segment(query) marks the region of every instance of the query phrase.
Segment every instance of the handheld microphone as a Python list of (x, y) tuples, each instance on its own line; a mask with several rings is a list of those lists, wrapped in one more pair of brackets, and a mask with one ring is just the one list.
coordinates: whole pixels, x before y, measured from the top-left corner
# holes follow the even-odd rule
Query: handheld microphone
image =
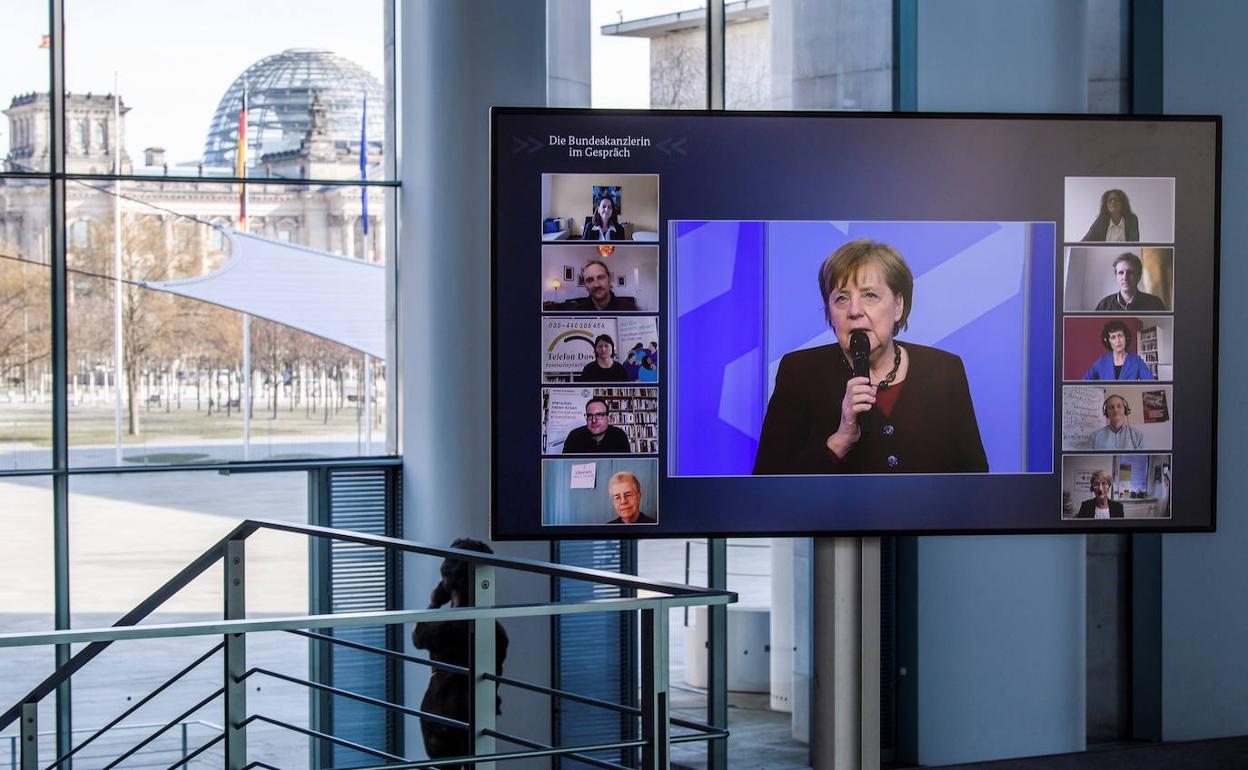
[[(849, 344), (850, 354), (853, 376), (870, 378), (870, 364), (869, 360), (870, 348), (869, 339), (865, 331), (857, 330), (850, 333)], [(857, 423), (861, 432), (866, 433), (872, 430), (874, 419), (873, 409), (858, 414)]]

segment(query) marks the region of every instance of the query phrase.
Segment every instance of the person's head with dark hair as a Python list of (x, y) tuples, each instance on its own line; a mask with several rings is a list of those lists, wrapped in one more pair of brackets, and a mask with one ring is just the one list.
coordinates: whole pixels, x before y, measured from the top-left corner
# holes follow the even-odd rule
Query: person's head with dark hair
[(597, 336), (594, 341), (594, 348), (596, 360), (600, 366), (607, 367), (614, 359), (614, 342), (611, 336), (604, 333)]
[(611, 272), (606, 263), (600, 260), (591, 260), (584, 265), (581, 270), (581, 278), (590, 299), (596, 308), (604, 308), (611, 302), (612, 288), (612, 281)]
[(1101, 197), (1100, 208), (1098, 218), (1104, 218), (1115, 225), (1124, 218), (1133, 215), (1128, 197), (1123, 190), (1115, 188), (1105, 191)]
[(1102, 345), (1108, 350), (1115, 352), (1126, 352), (1130, 347), (1133, 340), (1133, 335), (1131, 330), (1123, 321), (1115, 319), (1106, 322), (1103, 327), (1101, 338)]
[(595, 205), (592, 218), (593, 225), (604, 229), (609, 226), (618, 225), (618, 215), (615, 202), (612, 196), (608, 193), (604, 191), (599, 198)]
[[(472, 606), (472, 565), (469, 561), (448, 556), (441, 564), (441, 588), (453, 606)], [(493, 554), (492, 549), (484, 542), (469, 538), (458, 538), (451, 543), (452, 548)]]
[(593, 397), (586, 402), (584, 415), (587, 429), (593, 438), (602, 436), (610, 425), (610, 409), (606, 400), (599, 397)]

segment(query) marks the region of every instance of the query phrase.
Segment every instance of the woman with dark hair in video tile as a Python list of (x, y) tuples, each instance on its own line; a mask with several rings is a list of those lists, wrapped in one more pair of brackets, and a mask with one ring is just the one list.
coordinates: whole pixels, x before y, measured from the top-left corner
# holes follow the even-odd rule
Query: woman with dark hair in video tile
[(614, 199), (608, 194), (603, 194), (596, 204), (593, 215), (587, 218), (583, 230), (583, 240), (625, 240), (625, 233), (624, 228), (619, 222)]
[(600, 334), (594, 339), (595, 359), (586, 364), (576, 381), (583, 383), (629, 382), (628, 375), (623, 365), (615, 360), (613, 337), (606, 334)]
[[(785, 474), (987, 472), (988, 466), (962, 361), (952, 353), (893, 339), (906, 326), (913, 299), (913, 274), (901, 255), (889, 245), (862, 238), (843, 245), (823, 261), (818, 276), (825, 317), (837, 339), (833, 344), (791, 352), (782, 357), (762, 428), (754, 468), (755, 475)], [(851, 358), (856, 352), (865, 362), (869, 376), (855, 376)]]
[(1110, 494), (1112, 485), (1108, 473), (1102, 470), (1097, 470), (1092, 473), (1089, 487), (1093, 497), (1082, 502), (1079, 510), (1073, 518), (1088, 519), (1100, 519), (1123, 518), (1125, 514), (1124, 508), (1121, 502), (1110, 499)]
[(1156, 379), (1145, 361), (1137, 355), (1128, 351), (1133, 339), (1132, 331), (1123, 321), (1114, 319), (1104, 323), (1101, 339), (1102, 344), (1109, 352), (1097, 359), (1084, 375), (1083, 380), (1152, 380)]
[[(452, 621), (426, 621), (417, 623), (411, 635), (415, 648), (428, 650), (433, 661), (464, 667), (470, 666), (471, 644), (469, 620)], [(466, 722), (470, 719), (472, 683), (468, 675), (435, 667), (420, 706), (424, 712)], [(467, 560), (448, 557), (441, 564), (441, 579), (430, 594), (429, 608), (474, 606), (472, 587), (472, 564)], [(469, 731), (422, 718), (420, 723), (428, 757), (435, 759), (471, 755)], [(495, 621), (495, 674), (502, 675), (509, 642), (505, 629)], [(452, 548), (487, 553), (494, 553), (488, 545), (478, 540), (460, 538), (451, 543)], [(501, 697), (496, 695), (496, 714), (501, 712)], [(439, 765), (446, 770), (465, 767), (457, 765)]]
[(1140, 241), (1138, 217), (1132, 212), (1128, 196), (1121, 189), (1112, 189), (1105, 192), (1101, 198), (1100, 210), (1097, 217), (1083, 238), (1084, 242), (1092, 241), (1105, 242), (1136, 242)]

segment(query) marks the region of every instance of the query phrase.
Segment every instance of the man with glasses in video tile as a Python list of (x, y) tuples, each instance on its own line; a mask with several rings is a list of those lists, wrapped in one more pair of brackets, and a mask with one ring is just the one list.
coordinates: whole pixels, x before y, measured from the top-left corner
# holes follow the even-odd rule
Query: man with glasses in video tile
[(608, 482), (608, 489), (614, 509), (618, 515), (608, 524), (657, 524), (656, 518), (646, 514), (640, 510), (642, 495), (642, 487), (636, 475), (628, 472), (618, 472), (611, 476)]
[(585, 413), (586, 425), (576, 428), (569, 432), (564, 442), (563, 454), (630, 454), (631, 448), (627, 434), (620, 428), (610, 424), (610, 410), (605, 399), (595, 397), (586, 402)]

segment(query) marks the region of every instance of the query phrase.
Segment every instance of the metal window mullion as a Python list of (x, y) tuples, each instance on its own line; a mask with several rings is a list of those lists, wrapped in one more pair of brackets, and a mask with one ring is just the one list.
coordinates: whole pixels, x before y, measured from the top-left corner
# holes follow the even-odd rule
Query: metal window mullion
[[(247, 718), (246, 683), (243, 679), (246, 669), (246, 633), (227, 633), (224, 640), (223, 670), (224, 686), (224, 732), (225, 738), (224, 765), (227, 770), (241, 770), (247, 763), (246, 723)], [(245, 619), (245, 556), (244, 539), (233, 539), (226, 542), (224, 564), (224, 620)]]
[(713, 110), (725, 110), (725, 54), (724, 37), (725, 17), (724, 0), (708, 0), (707, 5), (706, 53), (707, 93), (707, 108)]
[[(727, 605), (708, 606), (708, 654), (707, 691), (708, 725), (721, 730), (727, 729)], [(727, 540), (723, 538), (709, 538), (707, 545), (707, 586), (714, 589), (727, 590)], [(707, 745), (709, 770), (724, 770), (728, 767), (727, 752), (727, 740), (712, 740)]]
[[(325, 538), (309, 538), (309, 613), (324, 614), (330, 611), (330, 591), (331, 541)], [(308, 470), (308, 523), (318, 526), (333, 526), (330, 517), (329, 469)], [(309, 680), (332, 685), (332, 645), (326, 641), (308, 640)], [(321, 732), (334, 733), (332, 698), (322, 690), (309, 689), (310, 727)], [(333, 763), (333, 745), (322, 741), (309, 741), (309, 768), (331, 767)], [(330, 633), (325, 628), (320, 631)]]
[(640, 630), (642, 682), (641, 719), (642, 737), (646, 742), (642, 749), (642, 767), (646, 770), (665, 770), (670, 767), (668, 645), (669, 608), (665, 604), (655, 609), (641, 610)]
[[(51, 363), (53, 379), (52, 424), (54, 625), (57, 630), (70, 629), (68, 482), (68, 428), (67, 381), (68, 377), (67, 318), (66, 208), (64, 170), (65, 51), (64, 46), (64, 0), (49, 0), (49, 99), (50, 113), (49, 120), (51, 191), (49, 233), (50, 241)], [(72, 749), (72, 699), (70, 682), (67, 678), (56, 690), (56, 744), (58, 757)], [(63, 644), (55, 646), (54, 655), (57, 669), (67, 664), (71, 656), (71, 646)]]
[[(473, 755), (477, 756), (496, 753), (496, 740), (493, 734), (496, 727), (496, 684), (488, 675), (496, 674), (496, 621), (492, 618), (479, 618), (472, 620), (472, 680), (473, 684), (471, 735), (473, 742)], [(495, 569), (492, 565), (474, 564), (473, 605), (477, 607), (495, 606)], [(495, 762), (479, 762), (475, 767), (481, 770), (494, 770)]]

